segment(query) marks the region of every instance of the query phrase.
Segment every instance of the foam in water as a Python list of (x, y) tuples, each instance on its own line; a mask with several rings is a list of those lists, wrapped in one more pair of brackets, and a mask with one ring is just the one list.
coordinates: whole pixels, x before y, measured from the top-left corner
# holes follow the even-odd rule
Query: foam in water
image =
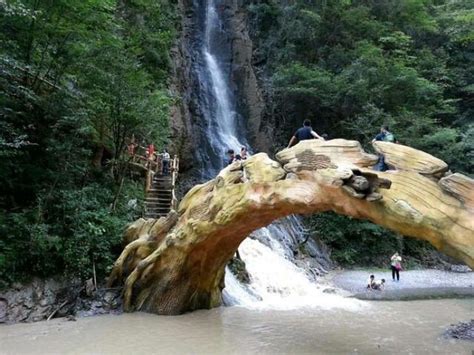
[(235, 305), (237, 304), (248, 308), (261, 309), (280, 309), (285, 310), (309, 307), (314, 308), (329, 309), (340, 308), (348, 310), (357, 311), (365, 308), (366, 303), (358, 300), (345, 298), (339, 295), (323, 293), (317, 285), (309, 279), (305, 272), (285, 257), (282, 253), (284, 249), (278, 242), (272, 239), (274, 244), (271, 248), (254, 239), (248, 238), (239, 246), (239, 253), (246, 264), (247, 270), (251, 276), (251, 281), (247, 288), (239, 282), (231, 272), (226, 272), (226, 279), (225, 298)]

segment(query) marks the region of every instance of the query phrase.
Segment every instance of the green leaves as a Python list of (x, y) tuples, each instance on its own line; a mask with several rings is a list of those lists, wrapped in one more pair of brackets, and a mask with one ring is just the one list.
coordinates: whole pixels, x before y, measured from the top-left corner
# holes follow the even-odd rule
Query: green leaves
[[(403, 0), (399, 1), (338, 1), (309, 3), (298, 1), (285, 5), (270, 1), (259, 2), (248, 6), (255, 21), (254, 26), (259, 58), (265, 58), (265, 71), (272, 78), (272, 110), (275, 123), (282, 135), (280, 139), (285, 141), (304, 118), (313, 118), (315, 130), (328, 133), (331, 138), (339, 137), (359, 139), (366, 146), (378, 131), (381, 124), (388, 123), (401, 142), (447, 158), (454, 167), (472, 174), (471, 165), (465, 162), (466, 150), (470, 149), (460, 136), (472, 119), (473, 112), (471, 83), (474, 77), (471, 47), (467, 46), (469, 35), (467, 29), (474, 6), (466, 1), (439, 1), (435, 3), (429, 0)], [(433, 140), (445, 141), (444, 129), (456, 131), (456, 139), (449, 144), (433, 145)]]
[[(297, 1), (289, 3), (270, 1), (250, 1), (253, 40), (258, 50), (259, 72), (271, 78), (270, 95), (271, 108), (268, 120), (274, 124), (277, 136), (275, 149), (281, 148), (304, 118), (310, 118), (316, 131), (328, 134), (330, 138), (358, 139), (370, 151), (370, 142), (383, 124), (387, 124), (401, 143), (429, 152), (448, 162), (452, 170), (470, 174), (474, 174), (474, 129), (472, 125), (474, 68), (472, 46), (474, 2), (466, 0), (411, 0), (389, 1), (372, 0), (356, 1)], [(391, 233), (371, 224), (325, 213), (311, 218), (312, 228), (332, 249), (334, 258), (344, 264), (384, 265), (387, 256), (399, 247), (399, 239)], [(418, 256), (432, 249), (408, 240), (404, 246), (413, 254)]]
[(1, 222), (0, 279), (11, 281), (27, 276), (60, 274), (65, 272), (88, 278), (94, 262), (99, 274), (104, 272), (114, 259), (123, 226), (140, 215), (140, 200), (136, 209), (127, 208), (127, 202), (143, 195), (141, 177), (136, 184), (127, 168), (125, 150), (127, 140), (134, 136), (140, 142), (153, 142), (158, 149), (168, 142), (168, 119), (171, 100), (166, 90), (170, 64), (169, 52), (175, 37), (176, 17), (174, 2), (145, 0), (120, 2), (113, 0), (12, 1), (0, 4), (0, 21), (0, 157), (2, 161), (0, 172), (0, 214)]

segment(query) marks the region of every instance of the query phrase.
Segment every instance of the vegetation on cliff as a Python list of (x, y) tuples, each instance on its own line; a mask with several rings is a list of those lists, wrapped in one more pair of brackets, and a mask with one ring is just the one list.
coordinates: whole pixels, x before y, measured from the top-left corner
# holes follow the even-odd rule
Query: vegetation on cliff
[[(340, 137), (359, 140), (365, 148), (383, 123), (387, 123), (401, 143), (429, 152), (446, 161), (453, 171), (474, 175), (474, 125), (472, 119), (474, 112), (473, 30), (474, 4), (466, 0), (402, 0), (396, 1), (364, 0), (300, 1), (258, 0), (247, 3), (255, 49), (254, 63), (263, 83), (268, 105), (266, 121), (275, 128), (275, 150), (281, 149), (304, 118), (312, 119), (314, 128), (321, 134), (326, 133), (332, 138)], [(395, 248), (422, 261), (430, 252), (430, 248), (416, 241), (400, 242), (396, 235), (369, 223), (332, 215), (319, 215), (311, 218), (309, 222), (315, 233), (332, 247), (335, 259), (345, 265), (377, 263), (381, 265)]]
[(124, 162), (127, 158), (125, 151), (127, 139), (133, 134), (141, 141), (152, 142), (159, 146), (167, 140), (168, 111), (171, 101), (166, 88), (170, 63), (169, 52), (175, 36), (176, 19), (175, 5), (166, 0), (101, 0), (63, 0), (59, 1), (13, 0), (0, 3), (0, 159), (0, 280), (5, 283), (34, 275), (47, 276), (66, 272), (82, 277), (91, 275), (93, 263), (99, 275), (104, 273), (117, 253), (123, 226), (138, 216), (141, 206), (127, 206), (126, 202), (141, 195), (143, 181), (134, 182)]

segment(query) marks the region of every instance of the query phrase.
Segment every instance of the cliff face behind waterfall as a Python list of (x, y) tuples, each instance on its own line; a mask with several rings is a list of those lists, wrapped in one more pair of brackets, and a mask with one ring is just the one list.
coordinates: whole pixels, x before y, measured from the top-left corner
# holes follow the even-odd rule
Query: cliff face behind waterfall
[[(182, 15), (182, 29), (179, 41), (173, 51), (173, 90), (179, 98), (178, 104), (173, 107), (171, 123), (172, 131), (172, 143), (184, 158), (184, 169), (199, 169), (196, 160), (196, 148), (208, 139), (203, 121), (203, 108), (198, 97), (202, 84), (198, 79), (196, 72), (196, 66), (203, 64), (198, 62), (199, 55), (195, 53), (201, 51), (204, 36), (202, 28), (203, 6), (199, 6), (197, 2), (183, 0), (179, 2)], [(227, 75), (233, 86), (231, 88), (237, 100), (237, 111), (241, 116), (240, 129), (246, 131), (250, 145), (260, 151), (268, 151), (271, 144), (271, 127), (264, 125), (262, 121), (264, 105), (263, 99), (256, 78), (252, 64), (253, 50), (253, 44), (248, 34), (247, 23), (247, 11), (235, 1), (226, 0), (219, 2), (220, 17), (223, 21), (223, 36), (220, 44), (223, 48), (220, 59), (225, 63)]]

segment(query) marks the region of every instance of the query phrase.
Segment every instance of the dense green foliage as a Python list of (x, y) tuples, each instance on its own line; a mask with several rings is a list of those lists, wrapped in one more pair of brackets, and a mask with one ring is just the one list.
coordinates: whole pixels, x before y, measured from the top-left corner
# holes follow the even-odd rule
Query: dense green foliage
[[(310, 118), (316, 131), (327, 134), (332, 138), (358, 139), (370, 151), (369, 143), (383, 124), (388, 124), (400, 142), (429, 152), (448, 162), (453, 171), (474, 175), (474, 6), (474, 2), (466, 0), (334, 0), (302, 1), (256, 0), (247, 2), (251, 16), (252, 34), (257, 51), (255, 60), (260, 75), (267, 78), (267, 95), (271, 101), (268, 117), (277, 129), (276, 149), (281, 149), (304, 118)], [(392, 233), (368, 223), (327, 215), (313, 217), (312, 224), (333, 248), (333, 255), (344, 264), (367, 263), (373, 255), (389, 253), (397, 247)]]
[(312, 119), (314, 127), (321, 133), (326, 132), (331, 137), (354, 138), (366, 144), (375, 136), (382, 124), (388, 123), (400, 142), (432, 153), (447, 161), (452, 169), (470, 174), (474, 174), (474, 123), (472, 119), (474, 112), (474, 42), (474, 3), (462, 0), (414, 0), (386, 1), (374, 0), (292, 1), (290, 6), (287, 1), (253, 1), (248, 7), (252, 15), (253, 33), (258, 51), (257, 63), (271, 79), (272, 93), (271, 115), (281, 135), (280, 146), (287, 142), (291, 133), (299, 126), (304, 118)]
[(411, 238), (405, 238), (368, 221), (357, 220), (332, 213), (326, 213), (307, 218), (307, 223), (313, 233), (313, 237), (323, 241), (331, 249), (331, 259), (341, 265), (357, 267), (364, 266), (389, 267), (390, 258), (396, 250), (403, 255), (405, 268), (438, 266), (444, 259), (426, 242)]
[(122, 227), (140, 213), (140, 206), (127, 202), (142, 195), (142, 180), (134, 181), (127, 167), (126, 145), (132, 134), (141, 142), (153, 142), (159, 147), (166, 142), (168, 134), (168, 111), (171, 101), (166, 89), (170, 62), (169, 53), (175, 34), (176, 15), (174, 5), (166, 0), (58, 0), (13, 0), (0, 3), (0, 236), (0, 280), (8, 282), (30, 276), (40, 276), (66, 273), (83, 277), (90, 276), (93, 264), (99, 274), (103, 274), (116, 255)]

